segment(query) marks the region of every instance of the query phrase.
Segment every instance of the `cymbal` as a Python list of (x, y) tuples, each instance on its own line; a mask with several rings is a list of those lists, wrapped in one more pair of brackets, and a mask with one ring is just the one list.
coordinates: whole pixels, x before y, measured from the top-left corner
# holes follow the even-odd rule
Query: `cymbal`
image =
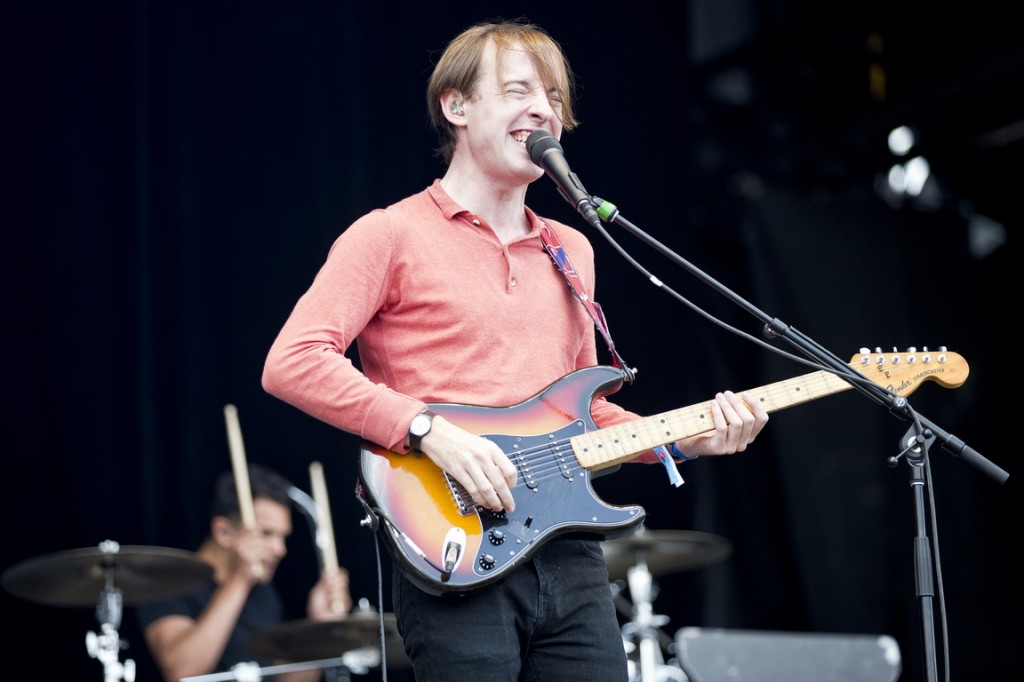
[(395, 623), (394, 614), (356, 611), (339, 620), (317, 621), (306, 619), (291, 621), (253, 635), (246, 642), (253, 652), (264, 656), (297, 662), (339, 657), (349, 650), (371, 647), (380, 650), (380, 625), (383, 618), (387, 664), (389, 668), (404, 668), (410, 665)]
[(120, 590), (123, 604), (130, 605), (172, 597), (198, 589), (212, 580), (213, 568), (194, 553), (170, 548), (142, 546), (120, 546), (108, 540), (98, 547), (69, 550), (26, 560), (6, 570), (2, 578), (3, 587), (19, 597), (49, 605), (64, 606), (95, 606), (107, 585)]
[(732, 552), (732, 544), (724, 537), (697, 531), (667, 531), (641, 530), (635, 534), (602, 542), (602, 547), (609, 570), (610, 580), (626, 578), (630, 568), (644, 561), (649, 571), (654, 577), (706, 566), (724, 560)]

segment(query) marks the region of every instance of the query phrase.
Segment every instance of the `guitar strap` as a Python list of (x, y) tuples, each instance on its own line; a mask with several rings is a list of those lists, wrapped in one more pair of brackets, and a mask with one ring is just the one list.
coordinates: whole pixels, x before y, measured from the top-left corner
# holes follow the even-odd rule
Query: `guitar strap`
[(555, 264), (566, 280), (575, 297), (586, 309), (604, 338), (611, 354), (613, 365), (623, 371), (626, 381), (632, 383), (635, 377), (636, 369), (628, 366), (618, 352), (613, 341), (601, 306), (591, 298), (582, 284), (578, 274), (568, 257), (556, 234), (551, 228), (544, 224), (541, 230), (541, 238), (545, 248)]
[[(611, 353), (614, 366), (623, 371), (626, 381), (631, 383), (635, 377), (636, 368), (629, 368), (619, 354), (614, 344), (601, 306), (589, 296), (582, 284), (578, 274), (553, 230), (545, 223), (541, 230), (541, 237), (545, 247), (556, 266), (564, 276), (575, 296), (588, 311), (605, 340)], [(652, 449), (659, 461), (665, 468), (671, 484), (677, 487), (683, 485), (684, 481), (679, 473), (674, 460), (663, 445)]]

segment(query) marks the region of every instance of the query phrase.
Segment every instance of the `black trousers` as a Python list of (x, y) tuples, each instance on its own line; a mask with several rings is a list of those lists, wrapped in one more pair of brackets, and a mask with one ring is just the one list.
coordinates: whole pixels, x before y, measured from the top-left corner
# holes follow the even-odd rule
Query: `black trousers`
[(463, 594), (429, 595), (415, 586), (395, 567), (393, 578), (393, 599), (397, 626), (413, 666), (416, 682), (449, 682), (462, 679), (477, 682), (625, 682), (628, 678), (626, 653), (612, 598), (607, 568), (599, 542), (595, 540), (561, 537), (548, 541), (532, 559), (496, 583)]

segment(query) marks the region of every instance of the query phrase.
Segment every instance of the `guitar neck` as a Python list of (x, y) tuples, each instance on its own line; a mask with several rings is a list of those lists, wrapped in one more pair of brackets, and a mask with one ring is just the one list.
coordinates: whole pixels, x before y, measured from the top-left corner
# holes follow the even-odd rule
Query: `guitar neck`
[[(710, 401), (697, 404), (582, 434), (571, 439), (572, 448), (581, 466), (591, 471), (596, 471), (625, 462), (652, 448), (714, 430), (714, 425)], [(850, 389), (852, 385), (830, 372), (822, 370), (752, 389), (748, 392), (770, 413)]]

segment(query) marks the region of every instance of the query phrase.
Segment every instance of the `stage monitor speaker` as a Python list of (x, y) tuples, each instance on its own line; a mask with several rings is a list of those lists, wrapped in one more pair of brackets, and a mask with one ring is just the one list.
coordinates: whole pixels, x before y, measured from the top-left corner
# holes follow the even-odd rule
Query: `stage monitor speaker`
[(675, 638), (679, 663), (690, 682), (896, 682), (901, 671), (901, 655), (896, 641), (888, 635), (855, 635), (718, 629), (687, 627), (678, 631)]

